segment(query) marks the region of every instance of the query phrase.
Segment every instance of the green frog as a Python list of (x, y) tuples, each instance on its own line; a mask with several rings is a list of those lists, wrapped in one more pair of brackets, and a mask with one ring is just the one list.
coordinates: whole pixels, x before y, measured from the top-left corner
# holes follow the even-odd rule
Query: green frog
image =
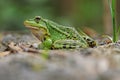
[(24, 23), (25, 27), (29, 28), (33, 35), (37, 37), (41, 42), (40, 46), (39, 47), (43, 49), (68, 49), (83, 48), (92, 47), (96, 46), (96, 42), (91, 38), (85, 34), (85, 33), (81, 31), (80, 35), (79, 33), (76, 29), (72, 27), (68, 27), (66, 26), (60, 25), (50, 20), (45, 19), (39, 16), (37, 16), (32, 19), (25, 20)]

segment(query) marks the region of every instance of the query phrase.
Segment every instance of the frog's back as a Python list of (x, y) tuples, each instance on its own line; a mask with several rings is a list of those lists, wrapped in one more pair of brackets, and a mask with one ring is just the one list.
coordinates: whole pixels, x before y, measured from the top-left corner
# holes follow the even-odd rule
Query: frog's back
[(69, 34), (68, 33), (66, 34), (67, 33), (62, 30), (61, 29), (58, 25), (58, 24), (52, 21), (45, 19), (44, 20), (46, 23), (46, 25), (49, 31), (51, 39), (53, 40), (53, 42), (57, 40), (66, 39)]
[(48, 25), (47, 23), (49, 31), (51, 35), (51, 39), (52, 37), (53, 41), (63, 39), (67, 39), (76, 40), (80, 40), (80, 42), (86, 43), (82, 36), (76, 31), (78, 30), (74, 30), (76, 29), (72, 27), (68, 27), (60, 25), (52, 21), (47, 20)]

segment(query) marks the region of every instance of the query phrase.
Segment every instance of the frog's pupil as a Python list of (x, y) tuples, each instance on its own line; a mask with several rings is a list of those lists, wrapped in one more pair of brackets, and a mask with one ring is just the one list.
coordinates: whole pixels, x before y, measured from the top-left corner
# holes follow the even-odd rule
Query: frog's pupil
[(42, 19), (38, 16), (35, 18), (38, 20)]

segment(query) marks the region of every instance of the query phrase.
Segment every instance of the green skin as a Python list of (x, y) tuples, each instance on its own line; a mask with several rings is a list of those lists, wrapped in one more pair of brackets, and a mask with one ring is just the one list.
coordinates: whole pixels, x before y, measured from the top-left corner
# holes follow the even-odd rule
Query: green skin
[(56, 23), (46, 19), (41, 18), (40, 16), (36, 16), (35, 18), (24, 21), (24, 23), (25, 27), (29, 28), (33, 34), (34, 35), (43, 43), (40, 44), (40, 48), (45, 49), (67, 49), (82, 48), (92, 47), (96, 46), (96, 42), (91, 38), (81, 31), (81, 34), (80, 34), (72, 27), (68, 27), (56, 24)]

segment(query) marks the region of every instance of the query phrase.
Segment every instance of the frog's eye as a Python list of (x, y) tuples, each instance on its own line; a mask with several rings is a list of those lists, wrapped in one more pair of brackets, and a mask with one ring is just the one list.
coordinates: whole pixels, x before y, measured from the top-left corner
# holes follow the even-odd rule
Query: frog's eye
[(40, 19), (41, 19), (40, 16), (36, 16), (34, 20), (36, 23), (39, 23)]

